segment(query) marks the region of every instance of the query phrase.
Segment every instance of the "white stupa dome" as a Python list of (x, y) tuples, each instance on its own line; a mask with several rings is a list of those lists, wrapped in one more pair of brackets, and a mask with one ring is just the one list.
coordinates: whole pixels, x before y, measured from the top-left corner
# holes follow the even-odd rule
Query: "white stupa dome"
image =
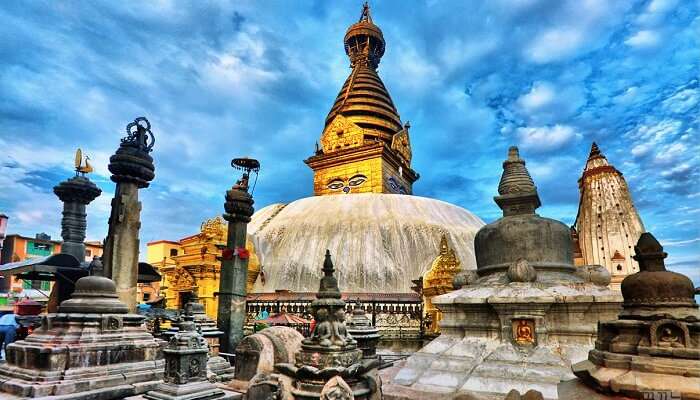
[(299, 292), (315, 292), (318, 288), (325, 249), (331, 250), (341, 291), (355, 293), (410, 293), (411, 280), (421, 277), (438, 254), (441, 237), (444, 233), (460, 260), (464, 269), (476, 269), (473, 243), (476, 232), (484, 225), (483, 221), (465, 209), (439, 200), (407, 195), (367, 193), (362, 194), (321, 196), (300, 199), (288, 204), (272, 204), (256, 212), (248, 226), (248, 232), (265, 274), (265, 284), (259, 276), (253, 288), (254, 293), (288, 290)]

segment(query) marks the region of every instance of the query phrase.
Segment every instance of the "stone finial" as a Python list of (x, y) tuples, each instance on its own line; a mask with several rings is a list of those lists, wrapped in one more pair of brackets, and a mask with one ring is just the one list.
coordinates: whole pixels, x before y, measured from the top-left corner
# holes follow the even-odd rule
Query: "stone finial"
[(536, 187), (526, 167), (525, 161), (520, 158), (518, 148), (514, 146), (509, 148), (507, 159), (503, 163), (503, 172), (498, 189), (499, 196), (494, 198), (495, 201), (503, 211), (504, 216), (518, 215), (523, 214), (534, 214), (534, 211), (541, 205)]
[(111, 180), (117, 183), (135, 183), (138, 188), (144, 188), (149, 186), (150, 182), (155, 176), (155, 167), (153, 163), (153, 159), (149, 154), (152, 150), (155, 140), (154, 136), (150, 129), (151, 125), (145, 117), (140, 117), (128, 124), (126, 128), (127, 136), (122, 139), (120, 145), (115, 154), (110, 157), (110, 162), (108, 166), (109, 171), (112, 172)]
[(639, 263), (640, 271), (666, 271), (664, 260), (667, 256), (667, 253), (663, 251), (663, 247), (662, 246), (651, 233), (645, 232), (640, 237), (637, 243), (634, 247), (635, 253), (633, 259)]
[(334, 275), (334, 266), (331, 257), (330, 251), (327, 248), (322, 271), (324, 274), (320, 282), (319, 292), (317, 294), (317, 298), (335, 298), (339, 299), (342, 297), (339, 289), (337, 280)]

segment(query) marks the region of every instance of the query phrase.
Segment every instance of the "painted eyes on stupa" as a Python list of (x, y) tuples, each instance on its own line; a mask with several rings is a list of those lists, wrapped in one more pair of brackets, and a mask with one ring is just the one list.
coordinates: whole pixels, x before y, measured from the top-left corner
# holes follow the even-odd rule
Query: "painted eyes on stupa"
[(331, 190), (341, 190), (345, 193), (349, 193), (353, 187), (356, 187), (361, 185), (367, 181), (367, 177), (363, 175), (359, 174), (348, 179), (347, 184), (341, 179), (335, 179), (327, 184), (327, 188)]
[(350, 178), (348, 182), (348, 186), (353, 187), (358, 186), (365, 182), (367, 179), (367, 177), (363, 175), (356, 175), (351, 178)]
[(338, 190), (343, 188), (344, 186), (344, 182), (341, 180), (333, 180), (327, 185), (328, 189), (334, 190)]

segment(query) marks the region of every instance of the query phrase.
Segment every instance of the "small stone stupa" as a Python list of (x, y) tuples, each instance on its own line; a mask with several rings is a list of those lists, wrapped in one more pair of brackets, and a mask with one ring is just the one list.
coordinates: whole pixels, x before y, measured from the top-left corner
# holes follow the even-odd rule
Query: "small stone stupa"
[(151, 400), (225, 400), (234, 398), (232, 393), (224, 391), (208, 381), (206, 368), (209, 349), (207, 341), (201, 333), (197, 331), (192, 315), (186, 315), (178, 325), (178, 332), (171, 338), (163, 351), (165, 358), (165, 371), (164, 382), (160, 384), (156, 390), (150, 391), (140, 398)]
[(311, 336), (302, 341), (301, 349), (296, 355), (296, 364), (282, 363), (275, 365), (276, 374), (258, 374), (252, 379), (247, 398), (252, 400), (265, 399), (274, 394), (278, 398), (303, 400), (323, 399), (381, 400), (381, 382), (377, 372), (378, 360), (372, 357), (363, 359), (363, 351), (358, 348), (357, 341), (349, 335), (345, 322), (345, 303), (342, 299), (334, 273), (334, 268), (329, 251), (327, 249), (323, 269), (323, 274), (316, 300), (310, 303), (317, 323)]
[(415, 391), (418, 399), (424, 393), (443, 393), (445, 400), (457, 394), (478, 395), (505, 395), (514, 389), (522, 393), (531, 390), (539, 391), (548, 399), (557, 399), (557, 383), (572, 378), (571, 364), (584, 359), (594, 343), (598, 321), (613, 318), (619, 311), (620, 296), (606, 288), (611, 277), (602, 266), (573, 267), (571, 233), (566, 225), (558, 221), (538, 216), (534, 211), (541, 205), (537, 190), (516, 147), (511, 147), (503, 166), (503, 172), (495, 201), (503, 211), (503, 217), (481, 228), (474, 239), (478, 271), (463, 271), (455, 277), (456, 290), (434, 298), (433, 302), (442, 312), (441, 335), (409, 358), (393, 379), (392, 384), (403, 386), (396, 389)]
[(57, 314), (50, 314), (43, 319), (41, 326), (25, 339), (7, 346), (7, 363), (0, 368), (0, 383), (3, 391), (20, 398), (50, 397), (57, 400), (118, 399), (153, 389), (163, 377), (164, 363), (161, 350), (161, 341), (155, 339), (142, 325), (144, 316), (128, 313), (128, 307), (119, 300), (114, 282), (106, 277), (89, 276), (77, 280), (72, 298), (61, 303)]
[(621, 287), (624, 298), (623, 309), (617, 320), (600, 322), (595, 349), (591, 350), (587, 360), (574, 365), (573, 371), (583, 382), (599, 391), (612, 395), (625, 395), (635, 398), (700, 399), (700, 313), (694, 297), (695, 291), (692, 281), (684, 275), (666, 270), (663, 259), (668, 255), (651, 233), (643, 233), (635, 247), (635, 258), (641, 271), (624, 279)]

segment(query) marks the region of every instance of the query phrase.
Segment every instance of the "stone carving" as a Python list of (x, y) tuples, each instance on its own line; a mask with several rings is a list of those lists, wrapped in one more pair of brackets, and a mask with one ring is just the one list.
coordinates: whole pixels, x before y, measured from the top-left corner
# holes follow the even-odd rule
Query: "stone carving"
[(324, 386), (321, 392), (320, 396), (320, 400), (354, 400), (354, 396), (352, 390), (344, 380), (339, 376), (335, 376), (328, 381)]
[(524, 259), (522, 258), (517, 260), (511, 264), (507, 271), (507, 275), (508, 279), (512, 282), (534, 282), (537, 278), (537, 271)]
[(114, 316), (108, 316), (103, 319), (103, 330), (120, 330), (122, 327), (122, 320)]
[(611, 282), (611, 277), (610, 273), (604, 266), (598, 265), (586, 265), (577, 267), (576, 271), (576, 275), (582, 278), (584, 281), (593, 283), (593, 284), (601, 286), (608, 286)]

